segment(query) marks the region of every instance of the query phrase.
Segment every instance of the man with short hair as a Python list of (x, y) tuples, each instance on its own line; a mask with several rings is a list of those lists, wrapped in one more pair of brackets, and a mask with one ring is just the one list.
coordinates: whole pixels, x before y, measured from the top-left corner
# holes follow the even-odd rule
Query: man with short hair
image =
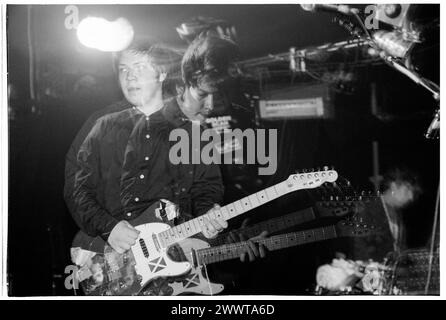
[[(212, 103), (213, 95), (218, 91), (220, 86), (237, 75), (237, 69), (235, 63), (238, 53), (238, 46), (231, 40), (212, 35), (201, 35), (191, 42), (184, 55), (181, 64), (183, 85), (177, 85), (178, 96), (167, 103), (163, 111), (176, 122), (177, 128), (184, 128), (192, 139), (196, 137), (191, 132), (191, 125), (202, 125), (212, 109)], [(195, 166), (196, 170), (185, 170), (190, 173), (181, 173), (182, 168), (188, 168), (191, 164), (171, 166), (170, 172), (177, 172), (179, 185), (176, 197), (166, 197), (171, 201), (178, 204), (183, 214), (183, 221), (206, 213), (209, 209), (222, 201), (217, 181), (221, 182), (219, 167), (215, 164), (206, 165), (200, 164)], [(153, 175), (154, 171), (150, 169), (150, 155), (152, 147), (145, 142), (146, 135), (150, 133), (144, 124), (140, 123), (134, 130), (135, 134), (129, 139), (123, 167), (121, 200), (127, 211), (137, 206), (142, 210), (150, 205), (154, 201), (147, 192), (143, 191), (138, 177), (147, 173)], [(227, 222), (218, 218), (209, 221), (203, 230), (203, 235), (208, 238), (213, 238), (222, 230), (227, 227)], [(242, 262), (248, 254), (250, 262), (260, 256), (265, 256), (265, 247), (256, 245), (253, 241), (248, 241), (247, 253), (242, 254), (241, 258)], [(188, 183), (188, 175), (193, 175), (193, 183)], [(137, 205), (134, 198), (138, 198)], [(176, 142), (171, 142), (171, 147)], [(199, 145), (201, 141), (195, 144)]]
[[(82, 230), (90, 236), (99, 236), (110, 244), (118, 253), (122, 253), (134, 245), (139, 233), (128, 221), (138, 217), (144, 206), (160, 199), (178, 200), (179, 193), (185, 194), (184, 190), (190, 193), (194, 206), (194, 214), (205, 213), (221, 200), (223, 193), (220, 173), (217, 166), (206, 166), (202, 164), (193, 167), (183, 166), (173, 168), (168, 160), (169, 148), (168, 133), (181, 124), (176, 114), (169, 114), (169, 104), (175, 99), (163, 99), (162, 85), (168, 75), (160, 60), (164, 59), (168, 50), (159, 46), (148, 46), (137, 42), (118, 55), (118, 65), (119, 81), (124, 95), (132, 108), (106, 115), (98, 119), (80, 147), (77, 157), (77, 164), (73, 187), (68, 177), (66, 184), (66, 197), (71, 213)], [(123, 172), (122, 163), (127, 157), (126, 150), (130, 137), (141, 130), (146, 131), (140, 145), (145, 147), (151, 152), (151, 156), (145, 155), (144, 160), (149, 167), (146, 174), (140, 174), (139, 179), (144, 180), (148, 185), (139, 184), (140, 197), (131, 197), (131, 202), (120, 201), (120, 183)], [(212, 237), (227, 226), (227, 222), (210, 220), (203, 227), (203, 234), (208, 237)]]

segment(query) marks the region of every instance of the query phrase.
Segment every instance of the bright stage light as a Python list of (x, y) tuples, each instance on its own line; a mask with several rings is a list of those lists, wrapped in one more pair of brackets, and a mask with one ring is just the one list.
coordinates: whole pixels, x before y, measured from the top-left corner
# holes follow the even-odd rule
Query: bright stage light
[(134, 33), (133, 28), (127, 19), (121, 18), (111, 22), (105, 19), (96, 17), (87, 17), (80, 22), (77, 29), (77, 35), (80, 42), (87, 47), (96, 49), (107, 52), (114, 52), (123, 50), (130, 44), (133, 39)]

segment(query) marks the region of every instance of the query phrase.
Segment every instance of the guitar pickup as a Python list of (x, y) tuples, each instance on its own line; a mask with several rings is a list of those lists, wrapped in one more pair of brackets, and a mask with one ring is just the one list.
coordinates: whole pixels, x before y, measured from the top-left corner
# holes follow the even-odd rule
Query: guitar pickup
[(139, 243), (145, 257), (147, 258), (149, 257), (149, 253), (146, 246), (145, 241), (143, 239), (139, 239)]

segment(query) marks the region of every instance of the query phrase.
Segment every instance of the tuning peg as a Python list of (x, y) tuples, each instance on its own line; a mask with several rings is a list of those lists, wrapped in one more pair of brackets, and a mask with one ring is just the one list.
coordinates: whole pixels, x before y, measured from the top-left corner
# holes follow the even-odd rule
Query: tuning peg
[(321, 167), (317, 167), (317, 169), (316, 167), (317, 171), (321, 171)]
[(329, 168), (328, 166), (324, 166), (323, 168), (326, 172), (327, 170), (328, 172)]

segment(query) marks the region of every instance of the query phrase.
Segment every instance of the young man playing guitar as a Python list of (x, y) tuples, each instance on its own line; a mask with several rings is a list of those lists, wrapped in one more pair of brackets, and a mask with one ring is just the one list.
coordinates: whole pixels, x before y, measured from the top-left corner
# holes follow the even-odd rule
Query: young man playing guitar
[[(132, 107), (115, 113), (99, 118), (79, 149), (73, 186), (69, 182), (66, 194), (67, 202), (74, 219), (82, 230), (91, 237), (99, 236), (105, 241), (118, 253), (123, 253), (135, 244), (139, 232), (128, 222), (139, 215), (144, 205), (159, 198), (176, 199), (179, 193), (190, 194), (196, 209), (195, 214), (204, 213), (221, 200), (223, 190), (218, 167), (212, 165), (208, 166), (201, 164), (190, 170), (184, 166), (172, 174), (168, 161), (168, 141), (165, 135), (167, 129), (179, 124), (175, 113), (170, 114), (168, 106), (176, 103), (162, 99), (162, 84), (168, 75), (165, 68), (156, 63), (165, 56), (165, 48), (138, 44), (120, 53), (118, 61), (119, 81), (125, 97)], [(129, 198), (125, 191), (121, 200), (121, 178), (126, 176), (121, 165), (127, 160), (125, 168), (132, 167), (128, 151), (129, 138), (145, 126), (148, 130), (145, 136), (145, 147), (149, 144), (153, 147), (151, 156), (145, 155), (144, 160), (150, 167), (145, 174), (141, 173), (137, 178), (144, 181), (147, 185), (137, 187), (143, 191), (142, 195)], [(202, 231), (204, 236), (211, 238), (228, 225), (224, 220), (212, 219), (204, 223)], [(208, 87), (186, 87), (183, 101), (200, 101), (203, 94), (209, 96)], [(123, 178), (123, 190), (129, 190), (125, 182)], [(185, 175), (185, 169), (194, 174)]]

